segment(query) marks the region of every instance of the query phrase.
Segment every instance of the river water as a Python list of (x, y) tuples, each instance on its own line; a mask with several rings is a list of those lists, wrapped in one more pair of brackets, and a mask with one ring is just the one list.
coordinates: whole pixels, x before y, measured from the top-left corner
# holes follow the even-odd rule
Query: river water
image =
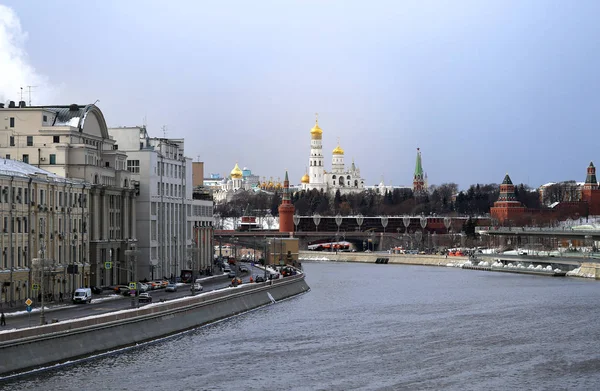
[(0, 388), (14, 390), (278, 390), (552, 390), (591, 390), (600, 388), (599, 318), (600, 284), (594, 281), (463, 270), (454, 268), (340, 263), (305, 263), (309, 293), (155, 343), (51, 371), (30, 374), (3, 384)]

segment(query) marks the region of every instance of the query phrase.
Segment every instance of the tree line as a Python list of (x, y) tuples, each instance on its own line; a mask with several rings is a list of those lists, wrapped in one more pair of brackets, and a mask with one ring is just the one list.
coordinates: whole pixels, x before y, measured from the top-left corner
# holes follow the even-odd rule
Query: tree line
[[(383, 215), (434, 215), (445, 216), (460, 215), (479, 216), (487, 214), (499, 196), (499, 184), (473, 184), (465, 191), (458, 191), (458, 185), (454, 183), (446, 183), (438, 186), (430, 186), (428, 192), (416, 193), (408, 188), (398, 188), (381, 192), (377, 189), (369, 189), (358, 193), (342, 194), (338, 191), (333, 195), (317, 190), (294, 192), (291, 198), (298, 215), (312, 215), (317, 213), (324, 216), (333, 216), (339, 214), (343, 216), (361, 214), (366, 216)], [(240, 190), (236, 192), (230, 201), (216, 206), (214, 211), (224, 217), (240, 217), (244, 215), (264, 216), (268, 213), (276, 217), (283, 194), (279, 191), (272, 193)], [(540, 208), (542, 204), (537, 190), (531, 188), (523, 184), (515, 186), (515, 197), (525, 206), (531, 208)], [(557, 190), (553, 189), (547, 196), (557, 198)]]

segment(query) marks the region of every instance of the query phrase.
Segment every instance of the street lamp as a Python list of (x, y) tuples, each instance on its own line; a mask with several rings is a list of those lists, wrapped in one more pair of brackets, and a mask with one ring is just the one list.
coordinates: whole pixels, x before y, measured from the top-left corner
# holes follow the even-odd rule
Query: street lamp
[(314, 223), (316, 228), (316, 232), (318, 232), (318, 225), (320, 224), (321, 218), (320, 214), (317, 213), (313, 215), (313, 223)]
[(129, 246), (129, 249), (125, 250), (125, 256), (130, 258), (129, 259), (131, 275), (131, 278), (130, 282), (136, 283), (136, 289), (133, 295), (131, 295), (131, 307), (133, 308), (137, 307), (136, 299), (138, 295), (139, 290), (137, 286), (138, 282), (137, 283), (136, 272), (137, 266), (136, 257), (139, 252), (136, 248), (137, 244), (137, 239), (128, 239), (127, 242)]
[(295, 232), (299, 231), (298, 230), (298, 226), (300, 221), (300, 216), (294, 213), (293, 220), (295, 227)]
[(356, 217), (356, 221), (359, 228), (359, 232), (361, 231), (361, 227), (364, 221), (364, 218), (362, 214), (358, 214)]
[(44, 241), (40, 243), (40, 248), (38, 252), (39, 258), (38, 260), (39, 264), (41, 278), (40, 279), (40, 292), (41, 298), (40, 305), (41, 303), (40, 314), (40, 325), (45, 325), (46, 323), (45, 319), (44, 300), (45, 293), (44, 288), (44, 283), (45, 271), (46, 263), (44, 258), (45, 256), (46, 245)]

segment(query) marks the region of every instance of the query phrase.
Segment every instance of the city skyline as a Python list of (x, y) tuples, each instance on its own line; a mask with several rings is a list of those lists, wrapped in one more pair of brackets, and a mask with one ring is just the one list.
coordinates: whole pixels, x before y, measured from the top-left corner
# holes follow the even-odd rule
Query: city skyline
[(147, 125), (152, 137), (163, 137), (162, 126), (167, 125), (166, 137), (184, 137), (190, 146), (189, 155), (205, 162), (205, 173), (227, 173), (238, 162), (260, 176), (277, 176), (288, 167), (291, 183), (298, 184), (308, 165), (310, 132), (317, 111), (324, 136), (324, 157), (328, 160), (338, 138), (349, 163), (354, 157), (368, 186), (379, 183), (411, 186), (416, 149), (423, 151), (423, 165), (431, 185), (455, 181), (462, 190), (475, 183), (499, 183), (508, 171), (515, 182), (536, 188), (545, 183), (586, 179), (581, 167), (598, 160), (592, 139), (599, 116), (597, 106), (600, 81), (596, 75), (599, 60), (595, 38), (600, 31), (594, 19), (600, 4), (588, 0), (572, 4), (556, 1), (461, 2), (456, 4), (382, 1), (366, 6), (360, 2), (276, 1), (211, 3), (175, 2), (103, 2), (101, 6), (66, 1), (61, 3), (61, 20), (47, 17), (57, 12), (53, 3), (28, 4), (16, 1), (2, 1), (0, 7), (0, 73), (11, 76), (0, 78), (0, 101), (20, 100), (23, 86), (23, 100), (36, 105), (96, 102), (106, 115), (109, 126)]

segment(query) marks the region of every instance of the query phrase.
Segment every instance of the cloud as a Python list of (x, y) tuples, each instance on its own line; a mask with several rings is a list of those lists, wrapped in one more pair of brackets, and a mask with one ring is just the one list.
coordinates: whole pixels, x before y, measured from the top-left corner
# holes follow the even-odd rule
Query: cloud
[(28, 86), (32, 86), (32, 104), (42, 104), (44, 100), (51, 98), (54, 94), (55, 88), (50, 85), (47, 77), (37, 72), (35, 68), (29, 63), (27, 55), (24, 49), (24, 45), (27, 38), (27, 33), (22, 30), (20, 20), (12, 9), (0, 4), (0, 102), (5, 102), (9, 100), (19, 101), (21, 94), (21, 88), (23, 88), (23, 100), (28, 101)]

